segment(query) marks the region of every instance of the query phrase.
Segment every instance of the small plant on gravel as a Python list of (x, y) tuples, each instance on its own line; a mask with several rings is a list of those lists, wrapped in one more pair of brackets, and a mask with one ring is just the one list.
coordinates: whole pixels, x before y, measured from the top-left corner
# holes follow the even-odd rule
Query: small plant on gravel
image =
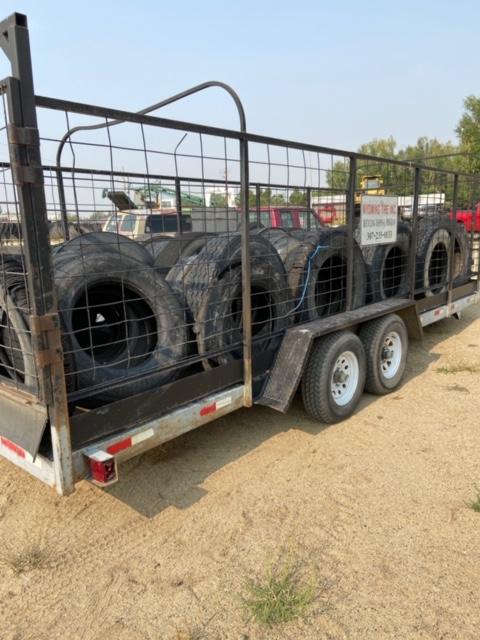
[(292, 567), (287, 565), (270, 571), (266, 576), (248, 581), (247, 586), (248, 594), (242, 598), (244, 605), (258, 622), (270, 626), (288, 622), (303, 616), (316, 595), (316, 585), (314, 581), (308, 582), (300, 577), (298, 567)]
[(467, 504), (472, 510), (478, 513), (480, 513), (480, 488), (476, 486), (476, 499), (471, 501)]
[(466, 372), (467, 373), (480, 373), (480, 364), (469, 363), (463, 362), (452, 362), (441, 366), (437, 367), (436, 372), (444, 374), (454, 374)]
[(1, 558), (4, 564), (8, 565), (17, 574), (24, 573), (45, 566), (49, 559), (50, 555), (45, 546), (37, 542), (32, 542), (27, 544), (19, 549), (8, 548), (6, 547)]

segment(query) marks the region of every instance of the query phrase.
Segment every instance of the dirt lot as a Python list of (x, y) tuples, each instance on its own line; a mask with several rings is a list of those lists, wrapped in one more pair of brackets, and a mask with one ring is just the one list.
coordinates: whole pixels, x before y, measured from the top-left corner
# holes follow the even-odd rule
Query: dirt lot
[[(425, 342), (412, 345), (405, 385), (398, 391), (379, 400), (367, 395), (354, 418), (329, 428), (308, 420), (298, 398), (287, 417), (261, 407), (220, 420), (122, 466), (120, 483), (107, 492), (83, 482), (71, 498), (62, 498), (5, 461), (0, 461), (0, 633), (2, 640), (69, 638), (155, 639), (370, 638), (479, 638), (480, 514), (468, 507), (480, 478), (478, 459), (480, 441), (480, 308), (467, 311), (461, 321), (447, 320), (427, 330)], [(315, 587), (316, 597), (303, 618), (274, 629), (263, 627), (251, 618), (242, 603), (247, 578), (260, 578), (280, 562), (295, 563)]]

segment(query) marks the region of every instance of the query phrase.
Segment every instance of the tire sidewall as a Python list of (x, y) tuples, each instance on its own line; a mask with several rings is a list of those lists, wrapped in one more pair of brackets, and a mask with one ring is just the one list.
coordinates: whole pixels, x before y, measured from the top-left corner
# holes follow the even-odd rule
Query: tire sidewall
[[(408, 349), (408, 334), (404, 323), (398, 320), (394, 320), (388, 328), (384, 330), (381, 336), (379, 336), (379, 342), (377, 362), (378, 379), (381, 384), (386, 390), (390, 391), (396, 388), (402, 380), (405, 371)], [(381, 352), (385, 338), (390, 332), (396, 332), (400, 338), (402, 351), (400, 364), (396, 373), (393, 377), (389, 378), (385, 377), (381, 369)]]
[[(340, 420), (349, 417), (358, 403), (364, 389), (366, 374), (366, 359), (363, 347), (359, 339), (353, 334), (351, 335), (345, 335), (330, 348), (326, 355), (326, 365), (329, 371), (329, 383), (324, 391), (326, 391), (326, 398), (330, 411)], [(359, 370), (358, 381), (357, 387), (349, 403), (343, 406), (338, 405), (334, 400), (331, 391), (331, 381), (334, 371), (335, 364), (339, 356), (346, 351), (352, 351), (357, 358)]]
[[(423, 267), (422, 285), (426, 296), (431, 296), (436, 295), (445, 291), (448, 283), (448, 275), (450, 259), (450, 247), (451, 237), (448, 230), (440, 227), (434, 231), (430, 237), (429, 242), (426, 249)], [(445, 278), (439, 285), (434, 285), (435, 291), (430, 282), (429, 272), (434, 250), (439, 244), (443, 244), (447, 253), (447, 261), (445, 271)]]

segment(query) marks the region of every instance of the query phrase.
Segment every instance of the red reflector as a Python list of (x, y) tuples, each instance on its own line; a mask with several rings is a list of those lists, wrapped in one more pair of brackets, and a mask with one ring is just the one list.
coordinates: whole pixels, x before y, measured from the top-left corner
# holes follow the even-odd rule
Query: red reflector
[(17, 445), (9, 440), (3, 437), (0, 437), (0, 441), (2, 445), (6, 447), (15, 453), (21, 458), (25, 458), (25, 451)]
[(132, 441), (130, 437), (126, 439), (113, 444), (108, 447), (107, 448), (107, 452), (113, 455), (132, 446)]
[(216, 402), (212, 403), (212, 404), (204, 406), (200, 411), (200, 415), (203, 416), (207, 415), (216, 411)]
[(115, 458), (111, 457), (107, 457), (103, 459), (90, 458), (90, 464), (91, 480), (95, 483), (101, 486), (105, 486), (113, 483), (117, 481), (117, 472)]

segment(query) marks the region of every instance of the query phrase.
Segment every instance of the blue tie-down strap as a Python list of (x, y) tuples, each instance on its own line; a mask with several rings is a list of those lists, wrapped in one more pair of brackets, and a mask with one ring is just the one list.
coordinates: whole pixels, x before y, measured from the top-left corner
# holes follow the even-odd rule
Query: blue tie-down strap
[(327, 245), (317, 245), (315, 249), (308, 258), (307, 263), (307, 271), (302, 293), (299, 301), (295, 307), (291, 312), (292, 313), (296, 312), (302, 305), (305, 298), (310, 276), (311, 270), (311, 266), (312, 262), (318, 253), (322, 249), (327, 249), (330, 247)]

